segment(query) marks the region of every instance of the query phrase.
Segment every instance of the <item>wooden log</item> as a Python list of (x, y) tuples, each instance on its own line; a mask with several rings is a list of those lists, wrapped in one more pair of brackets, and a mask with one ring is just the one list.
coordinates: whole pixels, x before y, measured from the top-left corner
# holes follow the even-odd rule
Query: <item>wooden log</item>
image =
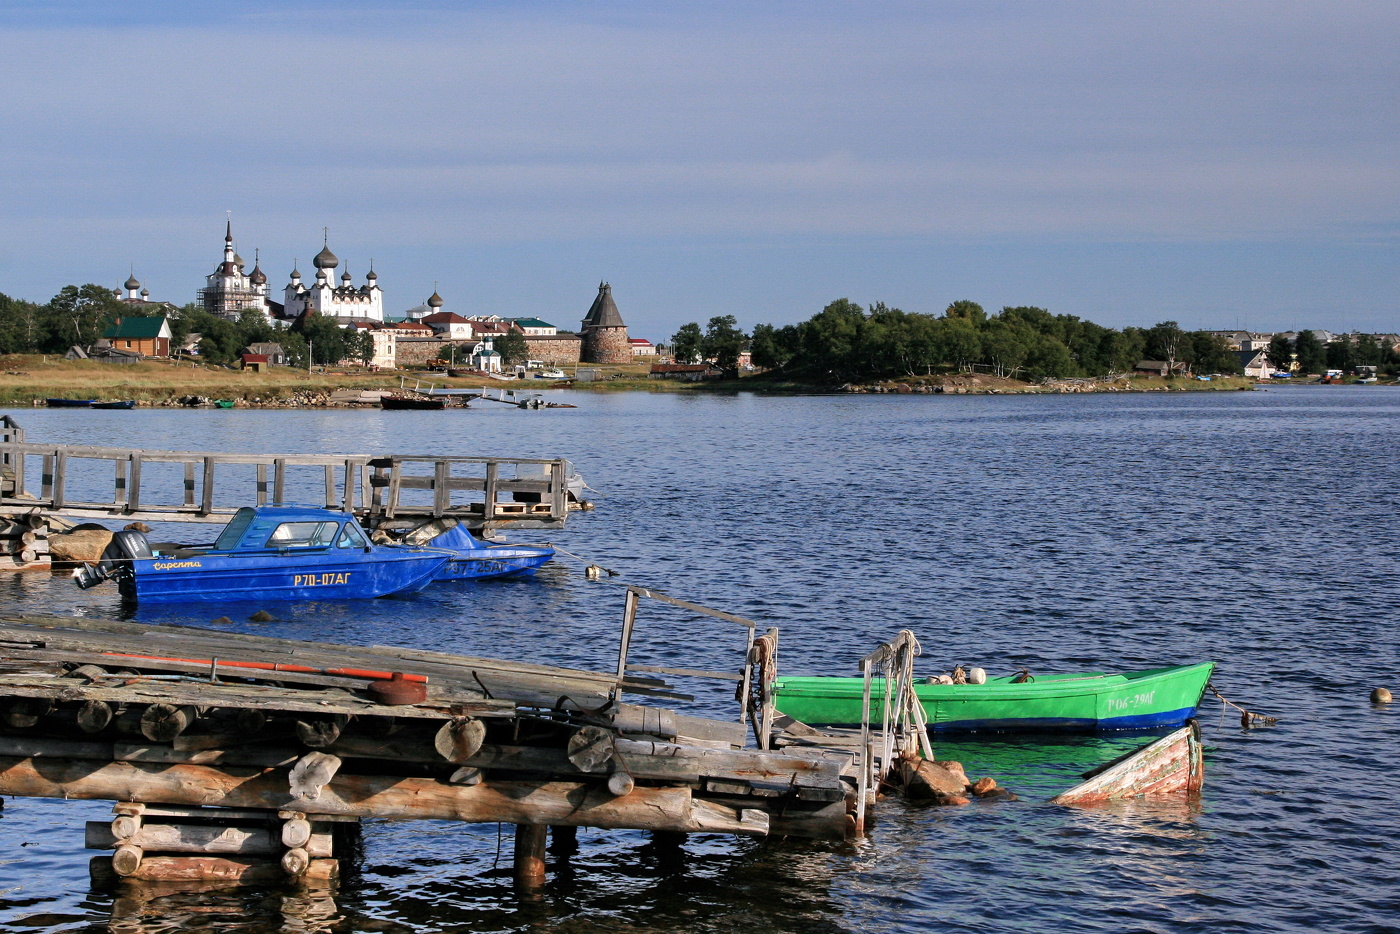
[(184, 732), (195, 720), (197, 716), (194, 708), (190, 706), (176, 706), (171, 704), (157, 703), (146, 708), (140, 719), (140, 733), (155, 743), (168, 743)]
[(334, 776), (340, 768), (342, 760), (335, 756), (320, 752), (313, 751), (300, 759), (292, 769), (289, 778), (289, 784), (292, 795), (297, 799), (315, 800), (319, 797), (323, 788)]
[(517, 825), (515, 832), (513, 869), (515, 883), (518, 888), (529, 891), (538, 890), (544, 886), (546, 879), (545, 857), (548, 827), (541, 825)]
[[(790, 785), (797, 797), (809, 800), (839, 800), (845, 796), (840, 777), (846, 758), (818, 759), (758, 752), (718, 750), (619, 739), (618, 750), (628, 750), (617, 758), (634, 779), (700, 787), (707, 778), (734, 781), (731, 793), (743, 793), (753, 781), (774, 781)], [(272, 767), (293, 765), (301, 756), (293, 746), (225, 750), (211, 749), (187, 752), (162, 746), (69, 741), (37, 737), (0, 737), (0, 755), (24, 757), (34, 756), (158, 763)], [(483, 745), (464, 768), (540, 773), (566, 777), (581, 774), (560, 749)], [(347, 735), (325, 751), (340, 758), (384, 759), (431, 763), (443, 761), (436, 750), (428, 750), (426, 737), (419, 742), (373, 741)]]
[(575, 731), (569, 738), (567, 746), (567, 759), (577, 768), (586, 773), (603, 771), (613, 757), (615, 736), (611, 731), (595, 726), (584, 726)]
[[(212, 768), (198, 765), (115, 762), (101, 764), (80, 760), (37, 760), (0, 756), (0, 794), (45, 797), (147, 801), (189, 805), (300, 810), (320, 814), (397, 819), (454, 819), (469, 822), (541, 823), (646, 830), (658, 829), (762, 835), (767, 832), (767, 814), (694, 799), (689, 788), (637, 788), (626, 797), (615, 797), (595, 785), (560, 781), (487, 781), (467, 787), (417, 777), (337, 774), (313, 804), (291, 799), (288, 769)], [(842, 838), (826, 818), (813, 823), (794, 818), (785, 833), (813, 837)]]
[(309, 867), (311, 860), (308, 850), (299, 847), (285, 850), (279, 862), (285, 873), (289, 876), (295, 878), (303, 874)]
[[(144, 858), (135, 871), (123, 878), (127, 882), (166, 883), (186, 883), (217, 882), (228, 885), (274, 885), (286, 881), (286, 873), (278, 861), (250, 857), (188, 856), (152, 856)], [(339, 873), (339, 862), (335, 859), (312, 859), (297, 881), (301, 886), (324, 887), (336, 883)], [(89, 869), (95, 882), (112, 882), (112, 857), (98, 856), (93, 858)]]
[(311, 825), (304, 815), (298, 815), (287, 820), (283, 823), (280, 834), (281, 843), (287, 848), (305, 847), (312, 835)]
[(434, 737), (434, 749), (447, 761), (458, 764), (464, 763), (477, 753), (483, 745), (486, 733), (484, 724), (475, 718), (465, 717), (457, 717), (443, 724)]
[(78, 726), (84, 733), (91, 734), (101, 732), (111, 723), (114, 717), (114, 712), (111, 705), (103, 701), (89, 700), (84, 702), (77, 712), (76, 721)]
[(113, 839), (122, 842), (132, 841), (139, 833), (143, 825), (143, 816), (139, 814), (120, 814), (107, 825), (108, 832)]
[(131, 876), (141, 864), (145, 852), (139, 847), (129, 844), (123, 844), (118, 846), (112, 857), (112, 867), (119, 876)]
[(10, 700), (6, 708), (4, 716), (4, 724), (12, 728), (23, 729), (35, 726), (41, 718), (49, 714), (54, 708), (54, 702), (47, 698), (36, 698), (18, 697)]
[(320, 749), (332, 744), (338, 739), (348, 719), (338, 716), (332, 717), (302, 720), (297, 721), (295, 727), (297, 738), (309, 748)]
[[(90, 849), (114, 849), (122, 845), (138, 846), (144, 853), (189, 853), (255, 855), (277, 855), (284, 851), (283, 842), (268, 828), (168, 823), (149, 823), (140, 827), (134, 835), (121, 840), (114, 834), (112, 824), (100, 821), (91, 821), (86, 823), (85, 846)], [(305, 838), (295, 845), (314, 857), (329, 857), (333, 854), (331, 833), (312, 833), (310, 823), (302, 820), (307, 830)]]
[(632, 777), (624, 771), (614, 771), (608, 778), (606, 784), (610, 793), (620, 797), (630, 794), (635, 788), (635, 783)]

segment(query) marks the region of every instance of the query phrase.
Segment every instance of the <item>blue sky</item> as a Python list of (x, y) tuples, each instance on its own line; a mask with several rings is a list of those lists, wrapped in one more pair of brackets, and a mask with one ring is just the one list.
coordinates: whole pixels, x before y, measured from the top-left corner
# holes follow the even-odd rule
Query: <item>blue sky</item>
[(296, 258), (305, 274), (328, 226), (331, 246), (359, 281), (372, 257), (391, 312), (418, 304), (437, 286), (450, 310), (536, 316), (574, 327), (605, 278), (634, 333), (664, 340), (683, 322), (730, 312), (744, 324), (798, 322), (838, 296), (933, 313), (964, 297), (990, 308), (1030, 303), (1118, 327), (1175, 318), (1185, 326), (1400, 331), (1400, 149), (1400, 6), (1392, 2), (1087, 2), (643, 3), (639, 2), (291, 3), (0, 3), (0, 292), (43, 301), (70, 282), (120, 283), (131, 264), (156, 299), (188, 302), (219, 259), (226, 210), (245, 259), (258, 248), (271, 285), (281, 289)]

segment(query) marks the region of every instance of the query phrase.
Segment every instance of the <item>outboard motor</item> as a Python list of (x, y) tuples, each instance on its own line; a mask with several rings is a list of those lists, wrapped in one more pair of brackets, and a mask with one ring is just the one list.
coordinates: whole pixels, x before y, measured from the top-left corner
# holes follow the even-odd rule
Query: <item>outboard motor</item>
[(145, 534), (134, 530), (123, 530), (115, 533), (96, 566), (84, 566), (74, 571), (73, 578), (79, 588), (88, 589), (107, 579), (115, 579), (123, 596), (132, 596), (134, 592), (134, 574), (132, 564), (133, 559), (154, 557)]

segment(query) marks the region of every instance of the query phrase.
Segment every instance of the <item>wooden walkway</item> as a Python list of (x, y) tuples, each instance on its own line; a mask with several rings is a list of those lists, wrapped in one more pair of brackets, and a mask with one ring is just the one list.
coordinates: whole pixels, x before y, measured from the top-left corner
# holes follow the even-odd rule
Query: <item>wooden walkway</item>
[(478, 532), (507, 528), (562, 529), (571, 509), (580, 508), (581, 483), (567, 460), (417, 455), (319, 455), (170, 451), (28, 442), (19, 426), (6, 416), (0, 423), (0, 513), (173, 522), (219, 522), (242, 506), (292, 502), (321, 505), (357, 514), (368, 527), (403, 526), (430, 518), (457, 518)]
[[(856, 790), (863, 788), (860, 751), (838, 743), (770, 748), (771, 711), (758, 715), (760, 748), (746, 748), (748, 703), (738, 721), (723, 721), (621, 700), (625, 694), (687, 700), (652, 670), (626, 664), (642, 595), (698, 609), (731, 625), (744, 620), (636, 588), (627, 588), (627, 619), (617, 675), (405, 648), (308, 643), (212, 630), (76, 618), (0, 617), (0, 794), (118, 801), (113, 821), (88, 827), (87, 845), (112, 851), (102, 870), (131, 880), (166, 881), (201, 879), (326, 881), (336, 874), (335, 823), (365, 818), (436, 819), (516, 824), (516, 880), (526, 888), (542, 884), (546, 827), (564, 835), (575, 827), (843, 840), (853, 835)], [(748, 656), (735, 674), (675, 668), (677, 674), (751, 681), (762, 697), (761, 647), (750, 627)]]

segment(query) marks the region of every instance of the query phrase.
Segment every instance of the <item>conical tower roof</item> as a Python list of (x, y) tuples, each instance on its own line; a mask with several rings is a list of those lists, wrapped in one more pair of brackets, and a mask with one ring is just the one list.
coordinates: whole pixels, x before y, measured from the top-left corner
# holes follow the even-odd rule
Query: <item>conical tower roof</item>
[(622, 319), (612, 296), (610, 284), (602, 282), (599, 287), (598, 294), (584, 319), (582, 323), (582, 329), (587, 329), (591, 327), (626, 327)]

